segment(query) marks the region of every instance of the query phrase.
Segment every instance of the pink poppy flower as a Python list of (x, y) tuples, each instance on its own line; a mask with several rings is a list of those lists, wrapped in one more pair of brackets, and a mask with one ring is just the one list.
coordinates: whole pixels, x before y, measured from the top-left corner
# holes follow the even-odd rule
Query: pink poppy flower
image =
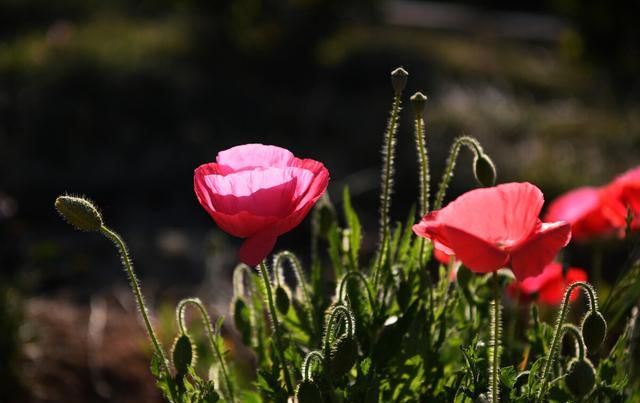
[(624, 230), (626, 226), (627, 208), (631, 210), (633, 217), (630, 227), (634, 230), (640, 229), (640, 167), (637, 167), (619, 176), (612, 182), (603, 189), (603, 213), (617, 229), (619, 229), (620, 235), (624, 235)]
[(582, 187), (569, 192), (561, 196), (552, 202), (549, 207), (545, 216), (545, 220), (550, 221), (568, 221), (571, 225), (572, 238), (579, 241), (610, 234), (614, 229), (609, 219), (605, 216), (603, 206), (603, 190), (591, 187)]
[[(525, 303), (535, 300), (548, 305), (559, 305), (562, 301), (566, 290), (568, 286), (575, 282), (582, 281), (587, 281), (588, 277), (586, 272), (582, 269), (573, 267), (569, 268), (564, 276), (562, 266), (559, 262), (552, 262), (544, 268), (543, 272), (539, 275), (534, 277), (530, 277), (522, 281), (516, 281), (511, 283), (507, 288), (507, 292), (512, 298), (516, 298)], [(580, 292), (577, 289), (572, 291), (569, 301), (574, 302), (578, 297)]]
[(437, 248), (448, 254), (453, 254), (466, 266), (473, 271), (481, 273), (494, 272), (501, 268), (511, 268), (518, 280), (538, 275), (544, 268), (569, 241), (571, 236), (570, 225), (563, 221), (547, 223), (541, 222), (538, 217), (544, 201), (542, 193), (537, 187), (529, 183), (509, 183), (492, 187), (473, 190), (462, 195), (441, 210), (430, 212), (422, 218), (421, 222), (413, 226), (414, 232), (418, 235), (432, 240)]
[(194, 189), (199, 202), (220, 228), (232, 235), (246, 239), (240, 249), (240, 261), (255, 267), (272, 251), (278, 237), (297, 226), (325, 191), (329, 180), (329, 173), (322, 163), (309, 159), (298, 159), (289, 151), (280, 147), (258, 144), (249, 144), (234, 147), (217, 154), (216, 162), (202, 165), (194, 171)]

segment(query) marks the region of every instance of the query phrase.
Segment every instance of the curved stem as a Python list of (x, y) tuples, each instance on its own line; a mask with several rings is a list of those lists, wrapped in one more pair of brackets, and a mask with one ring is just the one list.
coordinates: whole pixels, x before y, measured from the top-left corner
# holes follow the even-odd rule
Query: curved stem
[(577, 348), (578, 358), (580, 361), (584, 360), (586, 348), (582, 335), (579, 329), (575, 325), (571, 324), (564, 324), (562, 328), (562, 334), (567, 334), (567, 333), (571, 334), (576, 342)]
[(442, 206), (442, 205), (446, 191), (450, 182), (451, 181), (460, 149), (463, 145), (468, 147), (476, 157), (484, 152), (480, 144), (475, 138), (468, 136), (462, 136), (455, 139), (451, 147), (447, 161), (446, 168), (443, 174), (434, 203), (433, 210), (439, 210)]
[(187, 334), (185, 322), (185, 315), (186, 307), (190, 304), (196, 307), (202, 316), (202, 322), (207, 334), (211, 348), (220, 364), (226, 387), (228, 394), (228, 398), (231, 402), (235, 402), (234, 393), (234, 389), (230, 379), (222, 351), (220, 349), (218, 344), (215, 339), (215, 333), (209, 314), (201, 301), (197, 298), (189, 298), (179, 301), (176, 312), (178, 325), (181, 333)]
[(273, 268), (276, 278), (283, 277), (282, 281), (284, 281), (283, 266), (283, 261), (287, 260), (290, 264), (294, 272), (295, 277), (302, 292), (303, 300), (310, 325), (314, 329), (313, 312), (313, 306), (308, 292), (307, 285), (302, 268), (302, 266), (299, 260), (292, 252), (286, 251), (282, 251), (275, 256), (273, 262)]
[(114, 243), (118, 250), (124, 267), (139, 310), (143, 318), (147, 333), (152, 343), (156, 353), (161, 360), (163, 368), (168, 377), (172, 376), (166, 355), (156, 335), (151, 323), (146, 305), (141, 290), (139, 281), (135, 273), (126, 245), (120, 236), (114, 231), (103, 225), (100, 229), (101, 233)]
[(365, 276), (361, 272), (357, 271), (348, 271), (342, 279), (339, 285), (338, 292), (338, 299), (340, 302), (344, 301), (345, 295), (345, 287), (349, 280), (353, 278), (359, 279), (366, 290), (368, 299), (372, 311), (373, 313), (375, 303), (367, 280)]
[(232, 279), (232, 283), (235, 296), (245, 296), (244, 275), (252, 276), (251, 268), (247, 265), (243, 263), (239, 263), (234, 269)]
[(401, 92), (397, 92), (394, 97), (392, 108), (385, 134), (385, 143), (383, 149), (383, 160), (382, 185), (380, 215), (380, 243), (378, 247), (378, 257), (374, 273), (374, 286), (376, 289), (379, 281), (380, 270), (384, 260), (384, 256), (386, 252), (389, 234), (389, 214), (393, 181), (396, 137), (399, 115), (401, 108)]
[(500, 361), (501, 339), (501, 320), (500, 299), (499, 280), (497, 272), (494, 272), (492, 281), (494, 298), (490, 307), (490, 328), (491, 336), (489, 347), (489, 364), (490, 368), (488, 397), (490, 402), (495, 403), (499, 402), (499, 379)]
[(350, 310), (346, 307), (342, 305), (335, 305), (329, 314), (324, 341), (325, 354), (328, 354), (330, 350), (331, 338), (335, 332), (334, 328), (335, 326), (336, 320), (344, 318), (346, 325), (346, 331), (349, 336), (353, 337), (355, 329), (354, 319)]
[(307, 354), (303, 362), (302, 368), (302, 372), (303, 380), (310, 380), (310, 372), (312, 368), (313, 359), (314, 360), (324, 366), (324, 357), (321, 352), (316, 350), (317, 351), (312, 351)]
[(569, 299), (573, 290), (578, 287), (582, 288), (586, 293), (589, 300), (590, 310), (594, 311), (598, 311), (598, 304), (594, 289), (591, 285), (585, 282), (574, 282), (566, 290), (563, 299), (560, 311), (557, 319), (553, 337), (545, 363), (541, 379), (542, 383), (537, 396), (537, 401), (540, 401), (545, 396), (548, 383), (548, 379), (558, 347), (561, 338), (562, 330), (569, 308)]
[(274, 341), (277, 352), (278, 359), (283, 371), (288, 394), (292, 395), (294, 390), (289, 371), (284, 358), (284, 351), (282, 341), (280, 335), (279, 323), (273, 298), (273, 294), (269, 277), (266, 266), (262, 261), (259, 266), (259, 270), (264, 288), (265, 289), (269, 315), (273, 327)]

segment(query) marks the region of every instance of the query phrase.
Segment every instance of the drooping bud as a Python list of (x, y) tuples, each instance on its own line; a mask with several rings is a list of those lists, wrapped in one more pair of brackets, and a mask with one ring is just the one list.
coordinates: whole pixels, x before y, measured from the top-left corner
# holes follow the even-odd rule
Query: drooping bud
[(481, 186), (485, 187), (489, 187), (495, 185), (497, 176), (495, 166), (489, 157), (484, 154), (477, 154), (473, 162), (473, 173), (476, 180)]
[(240, 298), (236, 298), (233, 303), (233, 317), (234, 323), (238, 331), (240, 332), (242, 340), (245, 345), (250, 346), (252, 341), (252, 334), (251, 313), (244, 299)]
[(55, 202), (55, 206), (60, 215), (70, 224), (77, 229), (84, 231), (99, 231), (103, 224), (102, 216), (92, 202), (82, 197), (64, 195), (57, 198)]
[(172, 360), (178, 376), (183, 376), (188, 372), (188, 368), (195, 365), (195, 356), (194, 352), (195, 350), (191, 340), (187, 334), (182, 334), (176, 338), (172, 350)]
[(358, 348), (357, 343), (354, 338), (347, 335), (342, 335), (335, 343), (330, 353), (329, 362), (329, 372), (332, 377), (339, 378), (348, 373), (348, 372), (353, 366), (356, 363), (358, 355)]
[(416, 117), (417, 118), (421, 118), (423, 114), (426, 106), (427, 97), (423, 94), (420, 92), (416, 92), (410, 99), (412, 104), (414, 113)]
[(583, 360), (575, 359), (569, 363), (568, 372), (564, 379), (568, 390), (577, 398), (581, 398), (587, 396), (592, 390), (595, 385), (596, 379), (595, 369), (588, 359)]
[(581, 325), (581, 331), (584, 342), (587, 348), (587, 351), (594, 352), (600, 348), (605, 339), (607, 330), (607, 324), (605, 319), (601, 313), (597, 311), (591, 311), (585, 315)]
[(323, 401), (322, 395), (320, 390), (318, 386), (314, 381), (310, 379), (306, 379), (301, 381), (298, 385), (296, 391), (296, 396), (298, 403), (322, 403)]
[(283, 286), (280, 285), (275, 288), (275, 303), (278, 311), (284, 315), (288, 313), (290, 305), (290, 299), (288, 293)]
[(392, 80), (392, 85), (394, 89), (395, 94), (399, 96), (402, 92), (406, 86), (408, 77), (408, 72), (401, 67), (394, 69), (391, 74)]
[(456, 281), (461, 288), (467, 288), (473, 276), (473, 274), (469, 269), (464, 266), (460, 266), (457, 271), (456, 274)]

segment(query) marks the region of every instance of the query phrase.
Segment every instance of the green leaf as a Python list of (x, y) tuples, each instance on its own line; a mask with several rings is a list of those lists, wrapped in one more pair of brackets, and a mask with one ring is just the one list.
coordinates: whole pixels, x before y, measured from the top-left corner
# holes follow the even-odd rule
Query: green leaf
[(343, 192), (343, 208), (346, 222), (350, 231), (349, 234), (349, 260), (353, 271), (359, 269), (358, 258), (362, 237), (360, 220), (352, 206), (348, 186), (345, 186)]

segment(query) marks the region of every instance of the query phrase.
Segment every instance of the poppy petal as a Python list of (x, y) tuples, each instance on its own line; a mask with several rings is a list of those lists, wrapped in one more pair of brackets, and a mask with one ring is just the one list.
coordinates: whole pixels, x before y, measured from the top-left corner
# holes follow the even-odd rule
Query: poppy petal
[(270, 145), (256, 144), (248, 144), (244, 145), (236, 146), (218, 153), (216, 161), (220, 166), (220, 169), (224, 174), (234, 172), (253, 169), (259, 167), (287, 167), (294, 156), (290, 151), (280, 147)]
[(250, 266), (255, 266), (261, 263), (274, 247), (277, 239), (277, 236), (271, 231), (263, 231), (247, 238), (242, 245), (239, 252), (240, 260), (244, 263)]
[(531, 237), (511, 251), (511, 266), (516, 278), (521, 281), (528, 277), (539, 275), (543, 270), (555, 257), (562, 247), (566, 246), (571, 238), (570, 224), (564, 221), (549, 223), (540, 223), (536, 231)]
[(462, 262), (467, 267), (473, 271), (482, 273), (491, 272), (507, 266), (509, 257), (507, 252), (490, 243), (463, 230), (454, 227), (444, 226), (443, 230), (452, 248), (455, 252), (456, 258)]

